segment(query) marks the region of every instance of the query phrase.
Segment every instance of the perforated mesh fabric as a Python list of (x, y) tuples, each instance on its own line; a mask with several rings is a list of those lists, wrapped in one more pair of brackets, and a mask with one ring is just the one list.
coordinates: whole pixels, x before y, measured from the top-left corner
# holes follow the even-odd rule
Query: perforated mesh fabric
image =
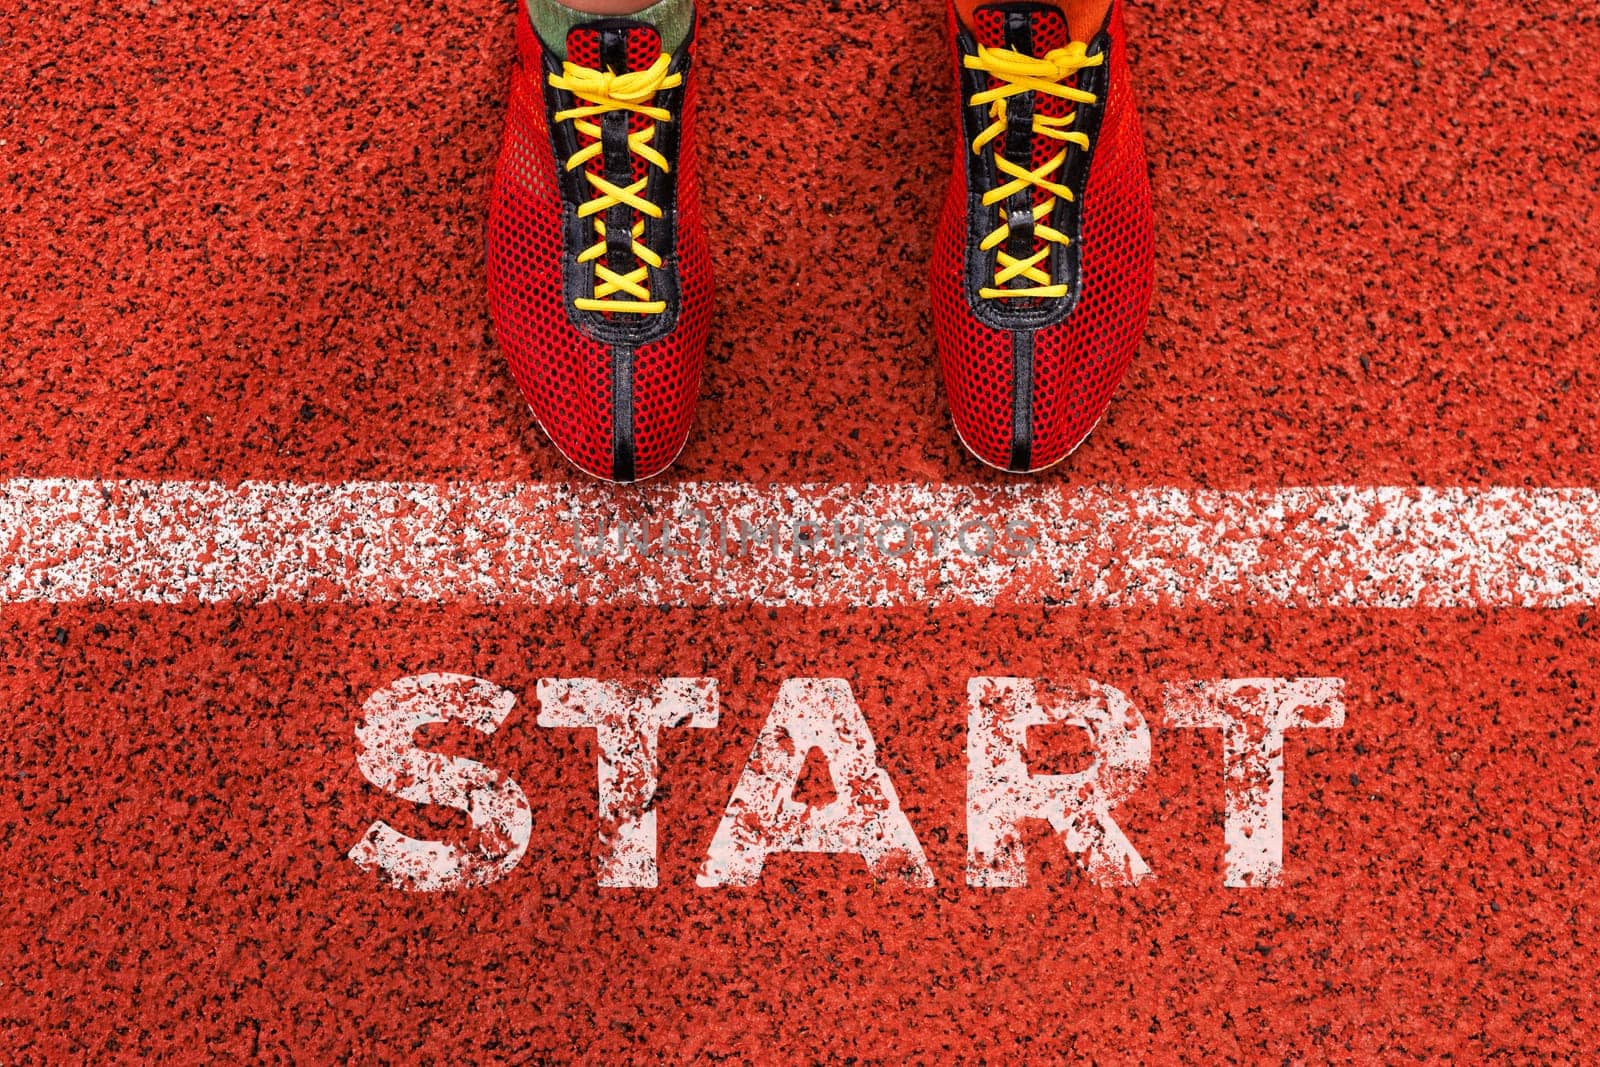
[(569, 32), (567, 39), (567, 60), (578, 66), (597, 70), (601, 69), (601, 49), (599, 33), (593, 30), (580, 27)]
[(958, 432), (969, 449), (987, 463), (1003, 467), (1009, 462), (1012, 430), (1013, 347), (1010, 333), (990, 328), (975, 317), (969, 308), (964, 279), (967, 224), (967, 186), (965, 161), (959, 148), (949, 191), (935, 239), (933, 291), (935, 338), (952, 415)]
[(566, 313), (562, 266), (562, 209), (540, 80), (539, 48), (524, 18), (518, 24), (519, 62), (513, 70), (506, 127), (496, 168), (488, 229), (488, 276), (490, 301), (498, 339), (514, 378), (540, 424), (568, 459), (592, 474), (609, 475), (612, 463), (611, 370), (606, 347), (574, 330)]
[(1121, 3), (1113, 12), (1111, 65), (1106, 114), (1094, 147), (1082, 217), (1080, 301), (1065, 323), (1040, 332), (1035, 339), (1034, 462), (1038, 467), (1058, 461), (1079, 445), (1105, 413), (1141, 342), (1151, 298), (1153, 278), (1153, 224), (1148, 172), (1124, 44)]
[(712, 273), (701, 203), (697, 145), (698, 109), (697, 79), (690, 77), (685, 95), (678, 168), (677, 259), (667, 264), (675, 267), (681, 289), (679, 319), (673, 332), (663, 340), (644, 346), (636, 353), (634, 394), (636, 469), (641, 478), (669, 467), (682, 449), (691, 429), (713, 308)]
[(646, 69), (657, 60), (661, 54), (661, 39), (656, 30), (649, 26), (630, 27), (628, 42), (628, 70), (639, 70)]
[[(566, 457), (591, 475), (614, 478), (613, 350), (578, 328), (569, 312), (563, 273), (563, 207), (543, 92), (542, 47), (523, 14), (517, 28), (519, 59), (513, 70), (507, 122), (496, 169), (488, 229), (489, 296), (498, 339), (516, 381), (542, 428)], [(677, 271), (681, 292), (675, 325), (668, 337), (641, 347), (634, 355), (633, 435), (636, 443), (634, 478), (660, 473), (676, 456), (688, 435), (702, 365), (711, 305), (710, 267), (699, 203), (696, 157), (694, 79), (690, 77), (684, 94), (677, 168), (665, 181), (677, 181), (676, 252), (666, 260), (666, 269)], [(568, 39), (568, 60), (593, 66), (599, 63), (598, 35), (576, 30)], [(661, 52), (653, 31), (629, 34), (629, 67), (650, 65)], [(581, 241), (593, 241), (593, 230), (584, 228)]]
[[(1111, 56), (1105, 117), (1095, 141), (1082, 212), (1080, 300), (1063, 323), (1034, 331), (1031, 470), (1046, 467), (1065, 457), (1086, 437), (1103, 415), (1139, 344), (1148, 310), (1152, 280), (1153, 242), (1150, 197), (1141, 136), (1125, 55), (1121, 0), (1114, 7), (1110, 29)], [(1001, 468), (1010, 464), (1013, 423), (1014, 346), (1011, 332), (990, 327), (974, 316), (965, 276), (968, 240), (977, 241), (996, 224), (990, 215), (968, 219), (966, 156), (970, 152), (957, 108), (957, 146), (951, 185), (935, 241), (933, 278), (935, 335), (952, 414), (962, 440), (981, 460)], [(955, 14), (949, 18), (954, 39)]]

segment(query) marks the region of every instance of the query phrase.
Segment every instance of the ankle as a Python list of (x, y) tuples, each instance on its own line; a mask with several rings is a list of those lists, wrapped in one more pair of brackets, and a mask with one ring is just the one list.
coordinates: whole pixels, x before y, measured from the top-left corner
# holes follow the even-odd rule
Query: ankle
[(560, 57), (565, 58), (567, 34), (575, 27), (597, 18), (616, 17), (634, 18), (655, 27), (661, 38), (664, 52), (675, 53), (689, 34), (694, 18), (694, 0), (525, 0), (532, 26), (542, 41)]
[(614, 16), (636, 14), (652, 4), (656, 0), (556, 0), (563, 5), (581, 13), (602, 16)]

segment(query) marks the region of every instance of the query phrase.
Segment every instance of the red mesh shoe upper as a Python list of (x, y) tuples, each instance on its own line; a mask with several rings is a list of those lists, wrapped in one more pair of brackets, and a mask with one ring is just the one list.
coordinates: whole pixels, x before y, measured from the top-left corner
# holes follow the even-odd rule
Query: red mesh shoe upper
[[(518, 61), (513, 68), (509, 109), (494, 181), (488, 231), (489, 296), (498, 339), (516, 381), (543, 429), (565, 456), (588, 473), (615, 480), (646, 478), (668, 467), (683, 447), (691, 427), (711, 311), (711, 275), (699, 196), (694, 78), (687, 77), (671, 122), (658, 125), (655, 146), (665, 145), (670, 124), (679, 140), (672, 173), (654, 175), (650, 200), (666, 209), (670, 241), (649, 241), (664, 258), (663, 271), (652, 271), (652, 294), (669, 300), (664, 319), (634, 314), (576, 311), (573, 298), (594, 294), (593, 267), (574, 262), (577, 254), (598, 240), (591, 220), (578, 220), (569, 234), (563, 212), (582, 203), (588, 189), (563, 191), (546, 90), (548, 72), (546, 52), (522, 12), (517, 20)], [(626, 31), (627, 70), (645, 70), (662, 54), (654, 29), (634, 23)], [(569, 61), (601, 70), (600, 32), (582, 25), (568, 37)], [(631, 161), (635, 180), (646, 175), (649, 165), (636, 155)], [(633, 114), (628, 127), (637, 132), (652, 124), (647, 117)], [(604, 160), (598, 156), (588, 167), (603, 174)], [(574, 131), (573, 142), (579, 149), (589, 140)]]
[[(1148, 311), (1153, 275), (1153, 239), (1149, 189), (1139, 123), (1127, 66), (1121, 0), (1116, 1), (1104, 36), (1109, 55), (1100, 125), (1093, 138), (1079, 215), (1082, 230), (1077, 236), (1078, 278), (1064, 302), (1071, 310), (1060, 322), (1022, 327), (997, 314), (980, 315), (977, 287), (988, 280), (970, 269), (977, 243), (997, 226), (996, 208), (969, 204), (968, 161), (973, 151), (959, 109), (967, 104), (965, 87), (956, 116), (958, 142), (951, 182), (935, 241), (933, 273), (935, 335), (952, 412), (960, 437), (979, 458), (996, 467), (1038, 470), (1060, 461), (1081, 443), (1103, 415), (1139, 344)], [(1065, 44), (1064, 21), (1054, 12), (1034, 7), (1032, 18), (1036, 56)], [(977, 13), (978, 33), (992, 48), (998, 46), (999, 14), (988, 8)], [(1060, 146), (1036, 137), (1032, 157), (1036, 166), (1052, 157)], [(1024, 456), (1016, 454), (1020, 399), (1028, 435)], [(1017, 397), (1018, 351), (1032, 351), (1024, 366), (1025, 396)], [(1045, 313), (1050, 299), (1007, 301)], [(955, 49), (958, 72), (963, 54), (958, 39)]]

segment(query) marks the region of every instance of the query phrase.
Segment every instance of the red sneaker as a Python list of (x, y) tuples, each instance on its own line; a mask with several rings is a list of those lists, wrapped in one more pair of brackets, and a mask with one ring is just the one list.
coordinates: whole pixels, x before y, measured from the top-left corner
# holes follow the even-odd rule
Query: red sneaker
[(958, 435), (972, 453), (991, 466), (1017, 472), (1042, 471), (1070, 455), (1098, 424), (1142, 337), (1153, 284), (1153, 236), (1148, 175), (1127, 60), (1122, 0), (1097, 5), (1078, 1), (971, 3), (953, 0), (950, 12), (961, 98), (957, 117), (958, 143), (953, 179), (940, 221), (934, 255), (934, 321), (941, 366)]
[(712, 302), (710, 268), (698, 190), (692, 28), (681, 45), (668, 53), (655, 26), (627, 18), (597, 18), (571, 27), (561, 47), (551, 47), (534, 32), (525, 4), (518, 4), (517, 46), (507, 121), (496, 169), (488, 228), (489, 297), (499, 343), (538, 423), (565, 457), (590, 475), (622, 483), (648, 478), (670, 466), (687, 442), (702, 368)]

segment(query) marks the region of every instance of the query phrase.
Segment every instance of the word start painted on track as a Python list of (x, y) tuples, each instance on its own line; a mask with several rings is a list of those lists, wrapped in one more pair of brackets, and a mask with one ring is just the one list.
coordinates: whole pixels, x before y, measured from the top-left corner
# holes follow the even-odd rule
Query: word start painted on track
[[(1151, 733), (1144, 716), (1120, 690), (1092, 681), (1081, 694), (1025, 678), (975, 677), (967, 684), (967, 885), (1012, 888), (1028, 884), (1024, 821), (1045, 820), (1096, 885), (1131, 886), (1151, 877), (1151, 868), (1115, 820), (1115, 810), (1138, 789), (1151, 764)], [(937, 882), (848, 683), (838, 678), (798, 678), (784, 682), (717, 827), (696, 879), (699, 887), (755, 886), (770, 855), (787, 852), (854, 854), (879, 878), (929, 888)], [(370, 695), (356, 731), (358, 767), (370, 784), (399, 799), (464, 811), (474, 829), (471, 844), (414, 838), (378, 820), (347, 853), (354, 863), (406, 891), (444, 892), (497, 882), (516, 868), (531, 840), (532, 811), (524, 790), (508, 775), (474, 760), (424, 750), (415, 733), (429, 724), (457, 724), (488, 736), (502, 726), (518, 701), (512, 692), (490, 681), (451, 673), (403, 677)], [(659, 738), (664, 728), (714, 728), (719, 720), (718, 683), (711, 678), (670, 678), (644, 685), (581, 678), (541, 680), (537, 686), (539, 727), (594, 730), (598, 750), (599, 886), (649, 889), (658, 885), (656, 798)], [(1226, 887), (1271, 887), (1280, 881), (1283, 865), (1284, 739), (1289, 730), (1339, 728), (1344, 720), (1341, 678), (1188, 681), (1163, 688), (1167, 726), (1221, 731)], [(1026, 760), (1029, 728), (1075, 726), (1087, 736), (1093, 756), (1088, 768), (1068, 774), (1033, 774)], [(795, 798), (803, 769), (815, 751), (825, 762), (837, 795), (818, 806)]]

